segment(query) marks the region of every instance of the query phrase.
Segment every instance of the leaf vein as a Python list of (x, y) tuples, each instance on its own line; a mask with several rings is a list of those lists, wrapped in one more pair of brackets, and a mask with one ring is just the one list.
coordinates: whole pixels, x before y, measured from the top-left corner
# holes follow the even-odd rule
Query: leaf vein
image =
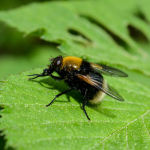
[(92, 147), (89, 149), (93, 149), (98, 146), (102, 143), (104, 143), (105, 139), (106, 140), (115, 134), (116, 134), (120, 131), (127, 127), (132, 123), (138, 120), (139, 119), (140, 119), (146, 115), (150, 112), (150, 110), (147, 110), (144, 114), (137, 118), (136, 118), (128, 123), (126, 123), (128, 124), (124, 126), (118, 130), (117, 130), (114, 132), (110, 134), (100, 142), (96, 144)]

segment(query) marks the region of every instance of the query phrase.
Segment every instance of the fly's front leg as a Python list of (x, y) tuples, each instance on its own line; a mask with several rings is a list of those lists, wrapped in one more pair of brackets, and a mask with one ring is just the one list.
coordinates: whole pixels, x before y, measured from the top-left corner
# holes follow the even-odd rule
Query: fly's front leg
[(42, 74), (37, 74), (27, 75), (30, 76), (36, 76), (32, 78), (29, 78), (29, 80), (31, 80), (39, 77), (48, 76), (49, 74), (48, 73), (49, 69), (44, 69)]

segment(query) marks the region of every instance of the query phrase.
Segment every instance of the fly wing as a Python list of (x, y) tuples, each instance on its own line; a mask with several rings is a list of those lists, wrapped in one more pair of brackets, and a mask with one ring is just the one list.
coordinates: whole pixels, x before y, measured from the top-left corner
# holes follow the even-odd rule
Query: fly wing
[(100, 78), (100, 76), (96, 74), (92, 73), (90, 73), (87, 75), (77, 74), (77, 77), (81, 80), (100, 90), (107, 94), (108, 95), (114, 98), (115, 99), (119, 100), (120, 101), (124, 101), (124, 100), (120, 94), (113, 88), (108, 84), (107, 83), (103, 78)]
[(107, 75), (114, 77), (128, 77), (128, 75), (122, 71), (115, 68), (103, 65), (100, 64), (90, 63), (93, 69), (102, 74)]

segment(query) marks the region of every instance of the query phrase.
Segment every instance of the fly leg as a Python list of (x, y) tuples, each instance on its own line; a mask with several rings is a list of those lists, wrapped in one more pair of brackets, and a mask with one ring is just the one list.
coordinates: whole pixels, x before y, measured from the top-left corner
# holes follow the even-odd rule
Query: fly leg
[(63, 78), (61, 77), (54, 76), (51, 74), (48, 75), (54, 79), (60, 81), (58, 80), (63, 80)]
[(49, 69), (44, 69), (42, 74), (37, 74), (27, 75), (30, 76), (36, 76), (32, 78), (29, 78), (29, 80), (31, 80), (39, 77), (48, 76), (49, 74), (48, 73)]
[(87, 93), (88, 89), (86, 89), (85, 92), (84, 99), (82, 107), (85, 114), (89, 121), (90, 121), (90, 119), (85, 109), (85, 106), (87, 102)]
[(69, 92), (75, 88), (71, 88), (55, 96), (55, 98), (47, 105), (45, 106), (47, 107), (51, 105), (57, 97), (58, 97)]

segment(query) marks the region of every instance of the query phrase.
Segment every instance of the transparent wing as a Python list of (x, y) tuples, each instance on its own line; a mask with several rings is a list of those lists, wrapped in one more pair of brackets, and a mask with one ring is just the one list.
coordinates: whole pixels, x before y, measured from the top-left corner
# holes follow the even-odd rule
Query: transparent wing
[(90, 63), (93, 69), (102, 74), (107, 75), (114, 77), (128, 77), (128, 75), (124, 72), (115, 68), (103, 65), (100, 64)]
[(114, 98), (115, 99), (119, 100), (120, 101), (124, 101), (124, 100), (120, 94), (113, 88), (108, 84), (107, 83), (103, 78), (98, 75), (93, 73), (89, 73), (88, 75), (84, 75), (80, 74), (77, 75), (79, 79), (89, 84), (98, 89), (102, 91), (108, 95)]

